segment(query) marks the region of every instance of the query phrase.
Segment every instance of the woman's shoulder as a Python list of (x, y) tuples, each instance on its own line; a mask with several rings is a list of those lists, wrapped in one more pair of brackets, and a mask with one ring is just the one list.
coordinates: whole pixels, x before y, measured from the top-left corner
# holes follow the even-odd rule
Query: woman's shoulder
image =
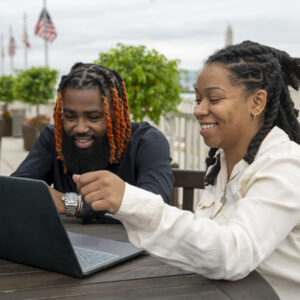
[(292, 157), (300, 157), (300, 145), (290, 140), (287, 134), (281, 129), (275, 126), (266, 137), (260, 147), (255, 160), (270, 158), (277, 159), (275, 158)]

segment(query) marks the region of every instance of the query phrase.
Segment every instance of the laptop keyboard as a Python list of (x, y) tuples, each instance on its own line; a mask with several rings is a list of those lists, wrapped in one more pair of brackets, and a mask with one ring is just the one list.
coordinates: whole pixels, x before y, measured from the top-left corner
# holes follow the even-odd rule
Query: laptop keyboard
[(113, 259), (118, 257), (118, 255), (113, 254), (84, 248), (78, 247), (74, 247), (75, 253), (78, 259), (80, 265), (82, 269), (82, 271), (86, 271), (90, 269), (94, 269), (92, 268), (100, 265), (99, 264), (105, 263)]

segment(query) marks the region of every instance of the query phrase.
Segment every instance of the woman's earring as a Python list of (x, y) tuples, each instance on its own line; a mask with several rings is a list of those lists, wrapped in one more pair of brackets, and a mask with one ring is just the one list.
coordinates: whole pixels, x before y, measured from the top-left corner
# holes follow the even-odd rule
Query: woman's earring
[(253, 116), (253, 120), (257, 119), (256, 118), (256, 113), (254, 113)]

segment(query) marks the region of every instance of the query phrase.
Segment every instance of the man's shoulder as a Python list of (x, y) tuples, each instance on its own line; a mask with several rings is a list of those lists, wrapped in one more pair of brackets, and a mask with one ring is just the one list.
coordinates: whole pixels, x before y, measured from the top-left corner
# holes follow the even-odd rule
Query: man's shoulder
[(42, 130), (41, 134), (48, 136), (54, 136), (54, 126), (55, 125), (51, 124), (47, 126)]
[(162, 132), (158, 129), (152, 125), (147, 122), (143, 121), (141, 122), (133, 122), (131, 123), (132, 127), (132, 139), (141, 138), (149, 138), (147, 139), (155, 138), (159, 138), (166, 139), (166, 138)]
[(49, 143), (50, 142), (51, 144), (54, 143), (55, 139), (54, 131), (54, 127), (52, 124), (47, 126), (40, 132), (39, 138), (38, 138), (40, 142), (44, 143), (47, 142)]

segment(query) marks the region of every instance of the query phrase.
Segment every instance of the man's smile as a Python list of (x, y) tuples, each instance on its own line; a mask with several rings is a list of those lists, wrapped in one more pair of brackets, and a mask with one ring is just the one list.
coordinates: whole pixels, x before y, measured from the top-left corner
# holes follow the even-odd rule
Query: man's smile
[(91, 147), (94, 142), (94, 137), (92, 136), (86, 136), (82, 137), (74, 137), (74, 142), (77, 147), (81, 149), (85, 149)]

